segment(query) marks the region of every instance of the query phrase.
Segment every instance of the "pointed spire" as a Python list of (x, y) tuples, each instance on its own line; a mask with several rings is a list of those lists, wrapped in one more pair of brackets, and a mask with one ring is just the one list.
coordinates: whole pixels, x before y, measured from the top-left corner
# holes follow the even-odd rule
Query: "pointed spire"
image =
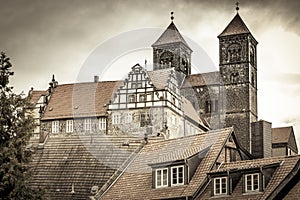
[(165, 44), (178, 43), (183, 43), (187, 48), (191, 49), (188, 45), (186, 41), (184, 39), (175, 25), (173, 21), (174, 19), (174, 15), (173, 17), (174, 12), (171, 12), (171, 22), (169, 26), (167, 28), (158, 39), (152, 46), (152, 47), (161, 45)]
[[(218, 37), (230, 35), (234, 35), (239, 34), (249, 33), (251, 34), (249, 30), (242, 19), (241, 18), (238, 12), (237, 13), (230, 23), (227, 26), (223, 31)], [(238, 6), (237, 9), (238, 11)]]

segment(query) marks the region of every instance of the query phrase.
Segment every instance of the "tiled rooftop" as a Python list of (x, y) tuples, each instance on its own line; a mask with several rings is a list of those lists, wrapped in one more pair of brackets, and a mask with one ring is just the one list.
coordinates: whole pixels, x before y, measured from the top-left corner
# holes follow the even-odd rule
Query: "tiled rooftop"
[(89, 116), (102, 116), (106, 114), (107, 109), (107, 105), (111, 99), (113, 94), (115, 90), (121, 83), (116, 81), (104, 81), (106, 82), (90, 83), (81, 83), (73, 84), (57, 85), (52, 94), (48, 105), (42, 118), (42, 120), (46, 120), (64, 118), (82, 117)]
[[(49, 137), (44, 146), (44, 149), (37, 149), (33, 156), (33, 160), (31, 163), (34, 174), (30, 184), (35, 187), (39, 186), (48, 188), (47, 196), (53, 199), (87, 199), (90, 194), (92, 186), (97, 186), (100, 188), (116, 173), (120, 170), (122, 170), (122, 165), (126, 164), (131, 157), (135, 155), (142, 145), (141, 140), (135, 138), (121, 137), (111, 137), (103, 135), (83, 135), (81, 136), (75, 135), (69, 136), (57, 136)], [(123, 144), (125, 140), (129, 140), (130, 146), (124, 146)], [(75, 193), (71, 193), (73, 187)]]
[[(219, 154), (225, 142), (233, 131), (231, 127), (226, 129), (211, 131), (205, 134), (190, 136), (159, 142), (155, 142), (145, 145), (137, 157), (124, 173), (111, 188), (101, 199), (155, 199), (172, 198), (191, 195), (195, 192), (206, 176), (206, 172), (211, 169)], [(193, 177), (188, 185), (155, 189), (152, 188), (152, 170), (149, 164), (160, 163), (183, 159), (195, 154), (198, 152), (208, 148), (210, 149), (199, 165)]]

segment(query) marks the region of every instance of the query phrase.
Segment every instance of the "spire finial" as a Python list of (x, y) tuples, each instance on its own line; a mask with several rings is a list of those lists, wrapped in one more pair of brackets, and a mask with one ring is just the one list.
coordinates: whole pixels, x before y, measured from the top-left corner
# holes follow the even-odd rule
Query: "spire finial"
[(173, 17), (174, 12), (172, 10), (171, 15), (171, 19), (173, 22), (174, 19), (174, 15)]
[(238, 13), (239, 9), (239, 2), (236, 2), (235, 6), (236, 4), (236, 10)]

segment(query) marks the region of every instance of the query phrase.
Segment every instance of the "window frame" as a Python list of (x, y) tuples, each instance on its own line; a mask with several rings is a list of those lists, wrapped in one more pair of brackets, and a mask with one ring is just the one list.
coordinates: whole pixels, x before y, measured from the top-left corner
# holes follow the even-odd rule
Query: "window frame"
[(107, 126), (107, 122), (105, 117), (100, 117), (99, 120), (99, 130), (106, 130)]
[(74, 129), (74, 120), (66, 120), (66, 133), (73, 133)]
[(112, 116), (112, 124), (120, 124), (121, 122), (121, 115), (118, 113), (114, 113)]
[(52, 120), (51, 129), (51, 133), (57, 134), (58, 132), (59, 134), (59, 120), (54, 120), (53, 122)]
[(135, 103), (136, 101), (136, 95), (132, 94), (129, 94), (128, 97), (128, 103)]
[(125, 120), (124, 121), (126, 124), (131, 123), (132, 123), (133, 119), (132, 113), (127, 113), (125, 116)]
[[(253, 173), (249, 174), (245, 174), (244, 177), (244, 189), (245, 193), (249, 193), (258, 192), (260, 191), (260, 174), (258, 173)], [(255, 183), (254, 176), (257, 176), (257, 189), (254, 189)], [(251, 181), (250, 185), (251, 189), (248, 190), (248, 177), (250, 177), (250, 183)]]
[(90, 118), (85, 118), (84, 121), (84, 131), (87, 132), (91, 132), (92, 130), (92, 119)]
[[(155, 169), (155, 188), (161, 188), (168, 187), (169, 185), (169, 170), (166, 166), (166, 168), (161, 168)], [(166, 176), (166, 184), (164, 184), (164, 176), (162, 175), (164, 175), (163, 171), (165, 170), (167, 171)], [(161, 185), (158, 185), (158, 170), (161, 174), (160, 179), (161, 179), (160, 181)]]
[[(171, 167), (171, 173), (170, 171), (171, 175), (171, 187), (174, 186), (184, 185), (185, 175), (184, 176), (185, 171), (184, 169), (184, 165), (177, 165), (179, 166), (175, 166)], [(176, 169), (176, 182), (178, 183), (173, 183), (173, 169)], [(182, 168), (182, 183), (179, 183), (180, 178), (179, 175), (179, 168)]]
[[(214, 196), (227, 195), (228, 193), (228, 177), (224, 177), (224, 176), (222, 177), (215, 177), (213, 181), (213, 194)], [(218, 180), (220, 181), (219, 184), (220, 185), (219, 188), (219, 193), (217, 193), (217, 185), (216, 181)], [(223, 192), (223, 187), (222, 189), (223, 184), (222, 180), (225, 180), (225, 192)]]

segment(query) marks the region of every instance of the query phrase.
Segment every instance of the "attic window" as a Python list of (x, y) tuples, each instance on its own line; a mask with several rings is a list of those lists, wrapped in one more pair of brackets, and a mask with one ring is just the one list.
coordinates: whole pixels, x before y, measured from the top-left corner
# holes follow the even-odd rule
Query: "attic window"
[(164, 187), (168, 187), (168, 168), (163, 168), (159, 169), (156, 169), (155, 174), (155, 175), (156, 185), (155, 183), (156, 188)]
[(252, 192), (259, 191), (259, 173), (255, 173), (253, 174), (246, 174), (245, 177), (245, 190), (246, 194), (248, 192)]
[(184, 183), (184, 166), (174, 166), (176, 167), (171, 167), (171, 186), (183, 185)]
[(227, 193), (227, 177), (216, 177), (218, 178), (214, 178), (213, 182), (213, 186), (214, 190), (212, 191), (214, 191), (214, 195), (226, 195)]

